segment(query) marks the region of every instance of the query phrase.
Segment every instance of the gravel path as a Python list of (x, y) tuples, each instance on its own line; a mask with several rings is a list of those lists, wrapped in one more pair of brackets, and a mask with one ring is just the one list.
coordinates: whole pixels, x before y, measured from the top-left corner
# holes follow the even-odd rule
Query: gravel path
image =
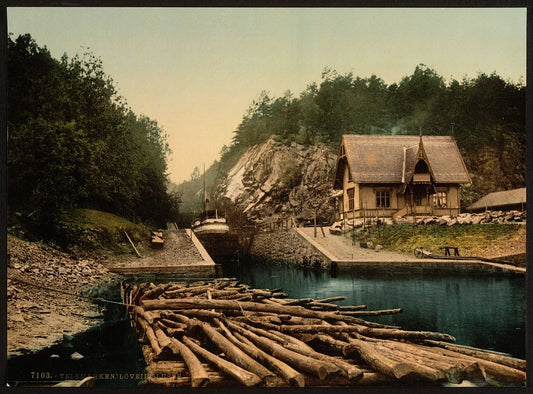
[(207, 263), (194, 245), (190, 237), (186, 234), (184, 230), (166, 230), (163, 237), (165, 246), (161, 249), (147, 249), (141, 251), (142, 258), (137, 258), (132, 255), (127, 259), (122, 258), (120, 261), (109, 261), (106, 266), (112, 271), (120, 272), (121, 268), (129, 270), (139, 269), (141, 270), (158, 267), (177, 267), (201, 265)]

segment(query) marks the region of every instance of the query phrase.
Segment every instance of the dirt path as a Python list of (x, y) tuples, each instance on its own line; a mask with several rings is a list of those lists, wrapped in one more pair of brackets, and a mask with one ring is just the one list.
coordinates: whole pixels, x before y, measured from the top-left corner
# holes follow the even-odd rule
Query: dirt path
[(147, 272), (151, 271), (156, 272), (163, 271), (174, 272), (182, 271), (188, 267), (193, 268), (207, 265), (214, 266), (213, 261), (206, 261), (185, 231), (186, 230), (166, 230), (164, 233), (164, 247), (161, 249), (146, 249), (141, 252), (143, 258), (138, 258), (132, 255), (125, 259), (123, 257), (105, 262), (106, 267), (113, 272), (129, 273), (138, 272)]
[[(7, 352), (9, 357), (35, 352), (63, 340), (64, 335), (68, 336), (82, 331), (102, 321), (102, 315), (98, 305), (87, 300), (64, 293), (77, 294), (102, 282), (114, 280), (116, 276), (107, 272), (104, 266), (94, 259), (79, 259), (73, 256), (39, 244), (27, 242), (8, 235), (7, 303)], [(66, 293), (52, 291), (45, 288), (57, 289)]]

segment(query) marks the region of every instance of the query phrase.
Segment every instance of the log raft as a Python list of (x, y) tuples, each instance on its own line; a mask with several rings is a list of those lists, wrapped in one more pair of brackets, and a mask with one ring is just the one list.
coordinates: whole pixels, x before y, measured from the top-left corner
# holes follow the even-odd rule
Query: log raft
[(160, 284), (123, 285), (122, 294), (132, 322), (138, 332), (147, 366), (147, 385), (171, 387), (212, 387), (235, 386), (289, 387), (320, 386), (325, 387), (382, 385), (389, 386), (458, 383), (468, 380), (481, 385), (492, 384), (515, 386), (524, 386), (526, 381), (526, 361), (491, 351), (452, 344), (456, 340), (451, 335), (435, 332), (402, 330), (401, 328), (363, 320), (362, 316), (373, 316), (402, 312), (399, 308), (380, 311), (366, 311), (366, 305), (346, 306), (333, 303), (346, 299), (342, 296), (316, 300), (311, 298), (291, 299), (279, 289), (253, 289), (232, 279), (217, 279), (207, 282)]

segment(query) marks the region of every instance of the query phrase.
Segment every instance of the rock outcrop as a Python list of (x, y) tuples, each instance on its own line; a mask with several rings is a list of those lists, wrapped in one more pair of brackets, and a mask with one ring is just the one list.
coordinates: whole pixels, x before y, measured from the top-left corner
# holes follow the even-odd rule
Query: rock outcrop
[(296, 220), (309, 220), (313, 218), (316, 208), (318, 219), (330, 220), (333, 208), (330, 198), (333, 180), (336, 157), (336, 153), (328, 146), (319, 144), (311, 146), (305, 146), (294, 143), (288, 146), (269, 138), (265, 143), (251, 147), (245, 152), (234, 166), (228, 171), (226, 179), (221, 182), (223, 186), (219, 194), (230, 199), (251, 219), (257, 221), (274, 220), (280, 218), (292, 217)]

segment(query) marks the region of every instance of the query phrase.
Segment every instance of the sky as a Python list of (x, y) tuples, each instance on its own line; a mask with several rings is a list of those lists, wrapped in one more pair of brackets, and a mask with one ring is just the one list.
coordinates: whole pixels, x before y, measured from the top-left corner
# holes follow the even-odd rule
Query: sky
[(65, 52), (69, 57), (89, 51), (102, 59), (104, 69), (134, 112), (156, 120), (168, 135), (168, 142), (172, 151), (168, 165), (170, 180), (176, 183), (189, 179), (195, 167), (207, 167), (218, 158), (222, 147), (230, 144), (233, 134), (250, 104), (263, 91), (269, 92), (270, 97), (280, 97), (289, 89), (296, 97), (312, 82), (320, 83), (322, 71), (327, 67), (341, 74), (349, 72), (364, 78), (374, 74), (390, 85), (413, 73), (418, 64), (425, 64), (449, 81), (493, 72), (514, 83), (526, 81), (526, 8), (470, 8), (454, 9), (432, 8), (107, 8), (11, 7), (7, 11), (9, 32), (15, 35), (30, 33), (39, 46), (47, 46), (53, 57), (60, 58)]

